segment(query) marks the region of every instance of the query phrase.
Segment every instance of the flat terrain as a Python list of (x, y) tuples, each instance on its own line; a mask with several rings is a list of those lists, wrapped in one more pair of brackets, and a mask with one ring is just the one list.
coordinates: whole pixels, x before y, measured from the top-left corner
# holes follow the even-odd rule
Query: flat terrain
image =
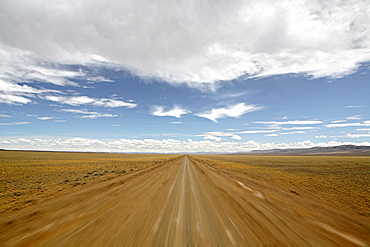
[(355, 216), (365, 216), (370, 219), (370, 156), (270, 156), (206, 155), (204, 156), (195, 156), (199, 159), (225, 172), (231, 172), (243, 175), (247, 178), (249, 184), (253, 183), (268, 192), (278, 191), (286, 192), (299, 201), (306, 198), (317, 202), (321, 207), (325, 205)]
[(212, 157), (198, 157), (178, 156), (165, 158), (159, 163), (154, 163), (143, 168), (83, 187), (78, 187), (72, 191), (16, 211), (9, 211), (2, 214), (0, 220), (0, 245), (5, 246), (339, 246), (368, 246), (370, 240), (369, 217), (365, 215), (348, 215), (323, 203), (323, 208), (317, 206), (313, 200), (286, 191), (281, 187), (249, 177), (247, 170), (240, 171), (230, 166), (219, 167), (227, 161), (212, 164), (219, 159)]
[(84, 187), (127, 174), (144, 169), (169, 160), (179, 156), (177, 155), (130, 154), (95, 153), (44, 152), (14, 151), (0, 151), (0, 215), (5, 212), (14, 211), (65, 194), (71, 193)]

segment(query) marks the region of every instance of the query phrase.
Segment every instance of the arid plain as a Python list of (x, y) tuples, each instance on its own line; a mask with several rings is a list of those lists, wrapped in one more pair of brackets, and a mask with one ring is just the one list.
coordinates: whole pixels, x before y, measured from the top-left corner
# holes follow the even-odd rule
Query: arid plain
[(0, 246), (339, 246), (370, 246), (370, 158), (366, 156), (276, 156), (216, 155), (171, 155), (80, 153), (0, 151), (0, 204)]

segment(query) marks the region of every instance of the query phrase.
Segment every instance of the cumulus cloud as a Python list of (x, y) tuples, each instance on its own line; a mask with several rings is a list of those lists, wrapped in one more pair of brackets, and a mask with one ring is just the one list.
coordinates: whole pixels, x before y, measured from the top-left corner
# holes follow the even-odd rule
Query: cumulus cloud
[(222, 118), (228, 117), (232, 117), (236, 118), (241, 116), (247, 113), (255, 111), (261, 109), (261, 107), (259, 107), (252, 105), (247, 105), (244, 103), (241, 103), (234, 105), (223, 108), (215, 108), (210, 111), (209, 111), (202, 113), (196, 114), (196, 116), (206, 118), (215, 122), (218, 122), (217, 119)]
[[(83, 64), (97, 62), (105, 62), (121, 66), (139, 75), (159, 77), (170, 82), (192, 82), (192, 86), (219, 81), (234, 79), (241, 76), (258, 77), (291, 73), (300, 73), (315, 77), (340, 77), (354, 72), (361, 63), (370, 61), (370, 4), (369, 0), (347, 1), (327, 1), (311, 0), (295, 1), (285, 0), (277, 1), (263, 0), (241, 1), (204, 1), (190, 0), (185, 2), (179, 1), (159, 1), (113, 0), (108, 3), (95, 0), (83, 0), (63, 2), (20, 0), (2, 0), (0, 22), (2, 28), (1, 43), (4, 50), (11, 53), (11, 58), (15, 54), (34, 56), (44, 61)], [(28, 77), (58, 84), (69, 83), (60, 79), (50, 80), (55, 72), (34, 70), (36, 74), (31, 73)]]
[(154, 116), (167, 116), (179, 118), (183, 115), (191, 113), (191, 111), (184, 109), (180, 106), (174, 106), (173, 109), (166, 111), (165, 110), (163, 106), (154, 106), (153, 105), (151, 114)]
[(221, 139), (223, 138), (212, 135), (205, 135), (204, 138), (206, 140), (219, 141), (223, 140)]
[(236, 140), (242, 140), (242, 137), (238, 135), (233, 135), (231, 138), (231, 139)]
[(245, 152), (255, 150), (282, 149), (293, 148), (308, 148), (317, 146), (321, 146), (325, 147), (329, 146), (348, 145), (361, 145), (370, 146), (370, 142), (363, 142), (359, 143), (349, 142), (339, 142), (335, 141), (315, 143), (309, 140), (300, 142), (284, 143), (278, 143), (274, 142), (268, 143), (257, 142), (253, 140), (242, 142), (230, 141), (224, 142), (217, 140), (207, 140), (197, 141), (190, 139), (181, 141), (173, 139), (164, 139), (160, 140), (152, 139), (145, 139), (141, 140), (135, 139), (124, 139), (104, 140), (83, 138), (79, 137), (73, 138), (60, 138), (56, 139), (44, 138), (8, 138), (0, 137), (0, 148), (13, 149), (40, 150), (65, 151), (117, 152), (136, 152), (141, 153), (145, 152), (162, 153), (190, 153), (209, 152), (226, 153)]

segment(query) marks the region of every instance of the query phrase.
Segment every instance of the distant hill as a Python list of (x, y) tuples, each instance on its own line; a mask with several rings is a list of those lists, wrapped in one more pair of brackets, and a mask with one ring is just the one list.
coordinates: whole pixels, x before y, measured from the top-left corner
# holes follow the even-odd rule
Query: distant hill
[(302, 149), (282, 149), (262, 150), (258, 150), (249, 152), (241, 153), (235, 153), (241, 155), (370, 155), (370, 146), (366, 146), (344, 145), (340, 146), (326, 147), (317, 147)]

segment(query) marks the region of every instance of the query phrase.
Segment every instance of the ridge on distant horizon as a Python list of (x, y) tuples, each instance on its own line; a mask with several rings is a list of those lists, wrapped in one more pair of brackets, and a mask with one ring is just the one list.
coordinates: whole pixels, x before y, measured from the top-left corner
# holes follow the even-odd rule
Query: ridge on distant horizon
[(256, 150), (248, 152), (236, 153), (234, 154), (243, 155), (346, 155), (350, 154), (357, 155), (370, 155), (370, 146), (343, 145), (339, 145), (341, 146), (323, 147), (302, 148), (296, 149), (280, 149), (260, 150)]

